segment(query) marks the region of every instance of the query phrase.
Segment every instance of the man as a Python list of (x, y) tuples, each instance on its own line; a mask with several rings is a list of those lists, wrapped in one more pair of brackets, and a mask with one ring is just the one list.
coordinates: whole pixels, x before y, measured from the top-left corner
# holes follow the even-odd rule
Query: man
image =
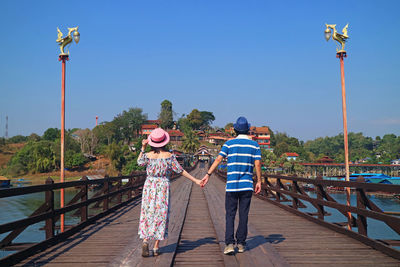
[[(236, 138), (228, 141), (223, 145), (218, 156), (202, 180), (202, 186), (207, 184), (209, 177), (223, 159), (227, 157), (227, 177), (225, 203), (226, 219), (225, 247), (224, 254), (233, 254), (235, 250), (234, 246), (235, 242), (239, 253), (244, 252), (246, 243), (247, 233), (248, 216), (253, 190), (253, 170), (255, 166), (257, 181), (255, 188), (257, 195), (261, 190), (261, 153), (259, 145), (248, 136), (250, 125), (245, 117), (239, 117), (234, 125), (234, 129), (237, 135)], [(239, 224), (236, 233), (236, 242), (234, 236), (234, 222), (238, 205), (239, 207)]]

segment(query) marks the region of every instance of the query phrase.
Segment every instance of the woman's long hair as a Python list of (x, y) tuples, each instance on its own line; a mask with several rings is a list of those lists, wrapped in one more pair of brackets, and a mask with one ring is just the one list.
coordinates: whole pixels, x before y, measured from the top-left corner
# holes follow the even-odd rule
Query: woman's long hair
[(150, 146), (151, 148), (151, 152), (152, 150), (155, 154), (159, 154), (161, 151), (165, 152), (169, 151), (166, 149), (166, 146), (160, 147), (156, 147)]

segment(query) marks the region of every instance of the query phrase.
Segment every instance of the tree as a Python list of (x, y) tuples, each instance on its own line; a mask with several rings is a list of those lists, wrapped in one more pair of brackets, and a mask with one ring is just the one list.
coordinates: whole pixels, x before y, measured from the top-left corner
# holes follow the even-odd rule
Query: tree
[(26, 142), (28, 139), (28, 137), (20, 135), (15, 135), (17, 136), (14, 136), (8, 139), (6, 139), (6, 142), (9, 144), (13, 144)]
[(274, 149), (274, 154), (279, 157), (283, 154), (290, 151), (288, 151), (289, 149), (289, 145), (285, 142), (281, 142), (279, 143), (278, 143)]
[(198, 138), (193, 131), (194, 130), (188, 129), (186, 129), (184, 133), (185, 135), (183, 138), (182, 146), (181, 146), (184, 151), (193, 153), (197, 151), (199, 147), (200, 143)]
[(187, 119), (189, 124), (192, 128), (193, 129), (197, 129), (201, 126), (203, 122), (201, 114), (199, 110), (195, 109), (193, 109), (191, 113), (187, 116)]
[(233, 127), (233, 123), (227, 123), (224, 128), (226, 130), (227, 130)]
[(28, 137), (28, 141), (40, 141), (41, 137), (40, 139), (40, 136), (35, 133), (33, 133)]
[(93, 153), (98, 143), (98, 140), (95, 134), (91, 130), (87, 128), (88, 129), (80, 130), (79, 130), (74, 133), (78, 136), (78, 140), (81, 146), (81, 152), (83, 153), (87, 153), (91, 155), (93, 155)]
[(159, 116), (159, 120), (161, 120), (161, 127), (165, 129), (171, 129), (173, 126), (173, 116), (172, 103), (168, 100), (164, 100), (161, 104), (161, 110)]
[(42, 137), (44, 140), (53, 141), (57, 139), (60, 139), (61, 135), (61, 131), (59, 129), (55, 128), (48, 128), (44, 133)]
[(113, 129), (114, 128), (112, 123), (110, 122), (105, 122), (101, 124), (96, 126), (92, 131), (93, 133), (96, 137), (99, 143), (103, 144), (108, 145), (111, 143), (112, 138), (114, 134)]
[(210, 125), (215, 119), (215, 117), (212, 112), (206, 111), (201, 111), (200, 114), (202, 121), (201, 127), (202, 125), (202, 127), (206, 127), (210, 126)]
[(116, 116), (112, 121), (114, 134), (116, 141), (123, 141), (128, 144), (132, 139), (137, 136), (140, 130), (142, 125), (147, 119), (147, 114), (143, 114), (141, 108), (129, 108), (129, 111), (124, 111)]
[(107, 146), (105, 153), (106, 151), (106, 156), (110, 159), (113, 168), (118, 171), (121, 171), (126, 162), (126, 160), (124, 156), (123, 149), (120, 145), (114, 142)]

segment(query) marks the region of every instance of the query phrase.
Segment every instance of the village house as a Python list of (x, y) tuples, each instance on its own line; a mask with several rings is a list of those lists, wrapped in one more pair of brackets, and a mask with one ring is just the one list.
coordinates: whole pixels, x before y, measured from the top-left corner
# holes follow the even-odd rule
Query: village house
[(184, 137), (184, 133), (179, 130), (169, 130), (167, 131), (170, 136), (170, 140), (171, 144), (173, 144), (179, 146), (182, 144), (182, 138)]
[(254, 126), (250, 127), (250, 132), (249, 132), (252, 137), (252, 139), (258, 143), (260, 147), (260, 148), (269, 149), (270, 147), (270, 137), (269, 128), (265, 126), (263, 127), (257, 127)]
[(283, 154), (286, 155), (287, 159), (287, 160), (291, 161), (289, 160), (298, 160), (296, 159), (300, 156), (296, 153), (294, 152), (287, 152)]
[(143, 125), (142, 123), (141, 129), (139, 133), (142, 136), (146, 136), (150, 135), (150, 134), (154, 129), (158, 128), (161, 123), (161, 121), (159, 120), (147, 120)]
[(221, 132), (217, 132), (215, 133), (210, 133), (207, 138), (207, 141), (212, 144), (217, 145), (222, 145), (227, 141), (234, 138), (225, 133)]
[(391, 160), (391, 165), (400, 165), (400, 159), (394, 159), (396, 160)]

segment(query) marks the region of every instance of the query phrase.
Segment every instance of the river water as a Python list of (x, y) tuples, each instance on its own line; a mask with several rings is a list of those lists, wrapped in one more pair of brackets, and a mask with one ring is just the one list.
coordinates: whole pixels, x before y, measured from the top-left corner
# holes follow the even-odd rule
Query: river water
[[(26, 218), (31, 215), (34, 211), (44, 203), (45, 192), (39, 192), (41, 193), (36, 193), (11, 197), (0, 199), (0, 224), (8, 223), (14, 221)], [(44, 220), (27, 228), (13, 241), (14, 243), (31, 242), (39, 242), (45, 240), (45, 231), (42, 229), (45, 225)], [(74, 212), (69, 212), (65, 217), (65, 225), (73, 225), (80, 222), (80, 218), (73, 215)], [(79, 189), (65, 189), (65, 203), (67, 203), (75, 196)], [(55, 204), (55, 208), (60, 208), (60, 191), (58, 190), (54, 192)], [(13, 251), (8, 251), (0, 250), (0, 258), (13, 253)], [(0, 234), (0, 240), (1, 240), (10, 233)], [(89, 192), (89, 196), (93, 194), (93, 192)], [(59, 228), (59, 222), (55, 225)], [(56, 233), (59, 231), (57, 228)]]
[[(0, 224), (3, 224), (28, 217), (34, 210), (44, 203), (44, 193), (36, 193), (0, 199)], [(368, 234), (371, 238), (378, 239), (400, 239), (400, 235), (393, 231), (384, 223), (372, 219), (368, 219)], [(45, 240), (45, 233), (43, 229), (45, 222), (41, 222), (29, 227), (16, 238), (13, 242), (39, 242)], [(395, 211), (400, 212), (400, 201), (396, 199), (370, 195), (370, 199), (379, 207), (385, 211)], [(345, 216), (334, 209), (326, 207), (326, 211), (333, 215), (324, 218), (329, 222), (346, 222)], [(338, 203), (346, 204), (346, 195), (343, 193), (329, 193)], [(66, 215), (66, 225), (72, 225), (79, 222), (80, 218), (75, 216), (71, 213)], [(79, 191), (76, 189), (70, 189), (65, 191), (66, 204)], [(299, 210), (310, 212), (316, 212), (316, 209), (306, 202), (303, 203), (309, 207)], [(59, 207), (60, 199), (59, 191), (55, 191), (55, 207)], [(356, 207), (356, 194), (351, 194), (351, 205)], [(0, 258), (15, 252), (0, 250)], [(307, 192), (311, 197), (316, 198), (315, 192)], [(1, 241), (8, 233), (0, 234)], [(93, 195), (94, 191), (91, 191), (89, 196)]]

